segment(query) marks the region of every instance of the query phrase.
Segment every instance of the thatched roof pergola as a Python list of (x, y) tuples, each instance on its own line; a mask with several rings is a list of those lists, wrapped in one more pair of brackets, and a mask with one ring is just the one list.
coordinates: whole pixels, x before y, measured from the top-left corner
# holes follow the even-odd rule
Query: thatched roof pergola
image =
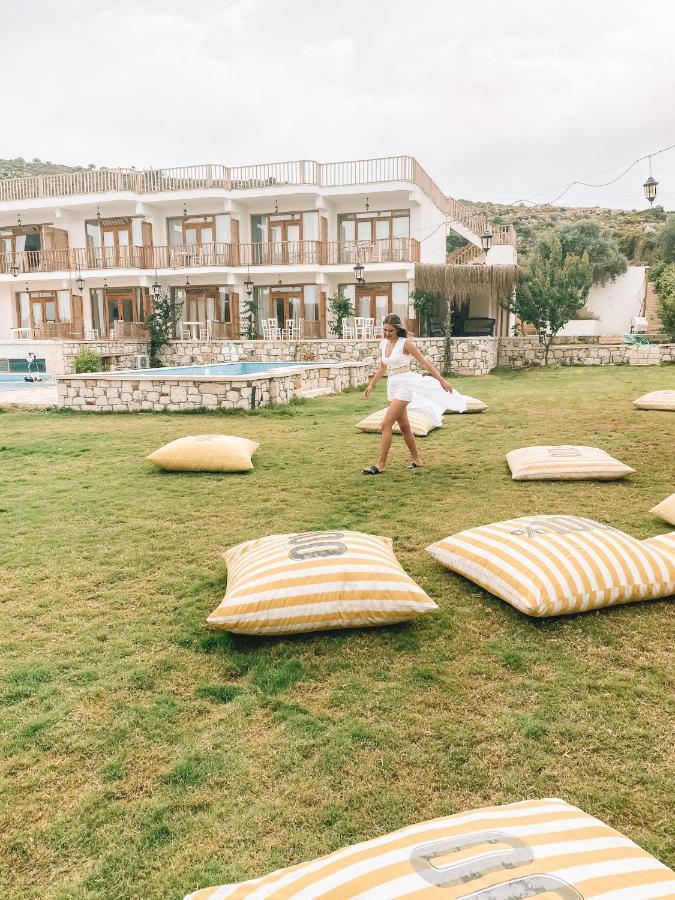
[(476, 297), (483, 296), (487, 293), (501, 303), (512, 295), (517, 282), (519, 269), (517, 265), (453, 265), (416, 263), (415, 268), (415, 288), (440, 295), (454, 306)]

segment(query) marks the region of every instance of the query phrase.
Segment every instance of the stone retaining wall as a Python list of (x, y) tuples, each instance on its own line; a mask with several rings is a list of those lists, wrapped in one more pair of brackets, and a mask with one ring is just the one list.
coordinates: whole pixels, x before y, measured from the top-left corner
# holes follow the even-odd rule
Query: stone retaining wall
[(286, 404), (294, 397), (336, 392), (367, 383), (373, 367), (365, 361), (330, 365), (292, 368), (277, 375), (267, 373), (243, 376), (174, 376), (167, 378), (140, 377), (111, 372), (82, 375), (63, 375), (57, 377), (58, 405), (83, 411), (116, 412), (149, 411), (175, 411), (201, 409), (247, 409), (272, 403)]
[[(675, 361), (675, 344), (653, 344), (641, 346), (635, 346), (624, 343), (607, 344), (591, 343), (560, 343), (554, 342), (550, 348), (548, 360), (549, 365), (656, 365)], [(543, 365), (544, 351), (537, 337), (499, 338), (498, 363), (499, 367), (515, 369)]]
[(74, 373), (74, 359), (80, 349), (84, 348), (98, 354), (104, 359), (109, 360), (112, 366), (124, 368), (133, 368), (133, 355), (148, 353), (148, 343), (140, 341), (128, 341), (98, 340), (85, 342), (75, 341), (63, 341), (63, 367), (61, 371), (65, 374)]
[[(379, 352), (379, 340), (325, 340), (281, 341), (196, 341), (174, 342), (162, 352), (162, 360), (166, 366), (181, 366), (250, 361), (262, 362), (339, 360), (344, 361), (367, 361), (372, 368), (377, 364)], [(452, 338), (452, 371), (457, 374), (470, 375), (488, 374), (497, 364), (497, 338)], [(442, 368), (444, 360), (444, 338), (416, 338), (415, 343), (419, 348), (436, 367)]]

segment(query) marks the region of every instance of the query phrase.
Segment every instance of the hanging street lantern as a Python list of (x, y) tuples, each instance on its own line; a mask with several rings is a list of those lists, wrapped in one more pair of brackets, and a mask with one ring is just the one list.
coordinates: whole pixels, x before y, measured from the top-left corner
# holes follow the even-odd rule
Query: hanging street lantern
[(251, 298), (253, 291), (254, 283), (250, 276), (250, 270), (247, 266), (247, 279), (243, 282), (246, 293), (249, 299)]
[(81, 294), (83, 290), (85, 285), (85, 281), (81, 273), (79, 266), (78, 265), (76, 280), (75, 278), (75, 283), (78, 290)]
[(369, 211), (370, 207), (369, 201), (369, 197), (367, 195), (366, 200), (364, 205), (366, 211)]
[(155, 301), (159, 300), (161, 293), (161, 286), (157, 280), (155, 280), (151, 287), (152, 294)]
[(652, 177), (651, 156), (649, 158), (649, 176), (643, 185), (645, 196), (652, 207), (657, 195), (658, 182)]
[(15, 260), (11, 263), (10, 267), (10, 271), (13, 277), (18, 277), (19, 271), (19, 266)]
[(358, 260), (356, 264), (353, 268), (356, 282), (359, 284), (365, 284), (364, 267)]
[(481, 234), (481, 245), (486, 254), (490, 249), (492, 245), (493, 236), (492, 232), (487, 229)]

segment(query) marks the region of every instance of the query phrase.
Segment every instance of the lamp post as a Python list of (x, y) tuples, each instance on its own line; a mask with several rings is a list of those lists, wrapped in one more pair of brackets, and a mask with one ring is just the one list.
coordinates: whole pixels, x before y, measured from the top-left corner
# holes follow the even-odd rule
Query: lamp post
[(644, 192), (646, 198), (652, 207), (655, 199), (656, 199), (657, 193), (658, 182), (653, 178), (651, 168), (651, 157), (649, 157), (649, 176), (643, 185)]
[(492, 246), (493, 234), (488, 228), (481, 235), (481, 245), (486, 255)]

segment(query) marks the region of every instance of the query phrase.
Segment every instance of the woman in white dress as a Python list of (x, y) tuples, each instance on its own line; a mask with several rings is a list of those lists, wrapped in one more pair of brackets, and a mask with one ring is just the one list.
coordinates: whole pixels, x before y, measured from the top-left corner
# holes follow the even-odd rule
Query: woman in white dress
[[(465, 412), (466, 401), (442, 376), (417, 348), (410, 338), (397, 315), (387, 315), (383, 321), (383, 339), (381, 343), (381, 362), (365, 391), (365, 399), (369, 398), (373, 388), (384, 374), (388, 377), (387, 394), (390, 404), (383, 422), (380, 450), (377, 463), (362, 470), (365, 475), (377, 475), (384, 471), (392, 439), (393, 423), (398, 422), (412, 460), (407, 468), (420, 468), (422, 463), (408, 417), (408, 410), (422, 412), (437, 426), (441, 426), (443, 413), (447, 410)], [(434, 377), (426, 378), (410, 370), (413, 358)]]

